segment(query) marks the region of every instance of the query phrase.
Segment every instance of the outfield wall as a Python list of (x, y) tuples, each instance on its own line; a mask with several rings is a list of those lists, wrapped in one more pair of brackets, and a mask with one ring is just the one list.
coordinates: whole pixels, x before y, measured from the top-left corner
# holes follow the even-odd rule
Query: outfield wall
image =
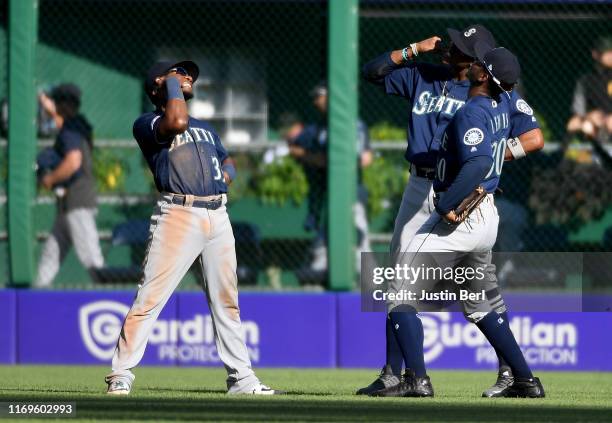
[[(255, 367), (380, 367), (384, 359), (384, 313), (361, 313), (359, 294), (244, 293), (240, 296), (244, 335)], [(0, 290), (0, 364), (109, 364), (122, 320), (129, 309), (134, 293), (125, 291), (56, 291)], [(511, 314), (511, 325), (528, 360), (535, 369), (558, 370), (612, 371), (612, 363), (606, 357), (612, 346), (612, 338), (606, 328), (612, 327), (612, 313), (576, 312), (517, 312)], [(212, 322), (203, 294), (192, 292), (179, 292), (171, 298), (156, 324), (142, 364), (165, 366), (220, 366), (214, 343)], [(487, 369), (496, 367), (495, 354), (476, 327), (466, 322), (460, 313), (422, 313), (422, 319), (425, 329), (425, 356), (429, 368), (452, 369)], [(512, 304), (530, 300), (530, 296), (507, 294), (507, 301)]]

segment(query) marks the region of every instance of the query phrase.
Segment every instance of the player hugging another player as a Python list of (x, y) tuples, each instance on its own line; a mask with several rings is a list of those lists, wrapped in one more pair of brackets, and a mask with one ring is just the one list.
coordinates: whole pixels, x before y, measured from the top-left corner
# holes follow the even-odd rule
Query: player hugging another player
[(226, 210), (227, 188), (237, 174), (233, 164), (214, 129), (207, 123), (189, 116), (186, 101), (192, 98), (192, 85), (200, 74), (197, 65), (190, 61), (177, 62), (159, 62), (149, 70), (145, 84), (146, 93), (155, 107), (155, 111), (143, 114), (134, 122), (133, 133), (153, 174), (160, 196), (151, 219), (149, 241), (143, 268), (144, 276), (133, 304), (124, 321), (112, 361), (112, 371), (106, 378), (109, 394), (129, 395), (135, 377), (131, 371), (142, 359), (153, 325), (171, 295), (196, 259), (202, 268), (203, 282), (214, 327), (214, 335), (218, 354), (227, 371), (227, 389), (230, 394), (272, 395), (281, 393), (262, 384), (253, 372), (245, 343), (242, 337), (237, 284), (235, 242), (228, 214)]
[[(487, 93), (480, 92), (479, 97), (497, 95), (498, 85), (468, 80), (468, 74), (473, 74), (480, 64), (472, 65), (477, 58), (476, 44), (493, 49), (495, 41), (491, 33), (482, 25), (470, 25), (462, 31), (447, 29), (452, 42), (442, 65), (419, 62), (415, 60), (419, 54), (440, 52), (440, 37), (436, 36), (380, 56), (364, 66), (363, 73), (366, 80), (383, 88), (386, 94), (404, 97), (409, 101), (411, 109), (408, 119), (408, 145), (405, 156), (410, 165), (411, 175), (396, 218), (391, 248), (391, 258), (395, 263), (413, 246), (418, 232), (422, 232), (425, 225), (442, 218), (440, 213), (449, 214), (445, 207), (458, 205), (459, 196), (470, 192), (451, 190), (437, 202), (434, 197), (434, 179), (439, 176), (448, 183), (450, 176), (455, 177), (447, 166), (443, 175), (436, 175), (436, 169), (445, 166), (438, 161), (438, 152), (443, 144), (449, 145), (447, 127), (457, 112), (461, 110), (468, 99), (468, 95), (477, 85), (494, 91)], [(369, 385), (358, 390), (357, 394), (376, 396), (432, 396), (433, 391), (425, 374), (423, 358), (423, 328), (416, 314), (393, 311), (390, 307), (386, 323), (386, 363), (380, 375)], [(508, 357), (517, 362), (514, 347), (516, 343), (510, 331), (498, 330), (494, 333), (503, 333), (504, 342), (493, 341), (487, 324), (492, 318), (502, 326), (508, 324), (507, 310), (499, 290), (490, 251), (495, 241), (493, 233), (484, 247), (491, 246), (477, 258), (485, 261), (487, 276), (485, 282), (487, 300), (464, 303), (464, 312), (467, 319), (477, 324), (494, 348), (499, 360), (498, 378), (494, 385), (482, 393), (485, 397), (505, 396), (510, 394), (536, 396), (544, 394), (525, 365), (516, 365), (518, 375)], [(518, 107), (527, 103), (511, 88), (517, 80), (509, 81), (497, 102), (508, 108), (505, 142), (496, 146), (499, 172), (504, 160), (518, 159), (543, 147), (543, 137), (530, 107)], [(538, 386), (531, 390), (520, 390), (525, 379)], [(480, 132), (472, 131), (469, 139), (480, 139)], [(406, 366), (405, 375), (401, 376), (403, 362)], [(447, 244), (443, 251), (454, 251)], [(486, 196), (492, 207), (492, 197)], [(473, 178), (474, 183), (483, 182)], [(453, 219), (451, 214), (444, 218)]]

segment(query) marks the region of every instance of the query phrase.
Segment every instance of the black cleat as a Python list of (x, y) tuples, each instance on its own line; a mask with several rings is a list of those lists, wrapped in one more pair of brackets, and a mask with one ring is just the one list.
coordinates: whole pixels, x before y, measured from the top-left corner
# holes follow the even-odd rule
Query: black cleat
[(434, 397), (434, 391), (429, 376), (421, 377), (417, 377), (413, 376), (411, 384), (411, 389), (403, 396), (410, 397)]
[(503, 368), (499, 371), (497, 379), (494, 385), (493, 385), (482, 393), (482, 397), (486, 397), (490, 398), (495, 397), (504, 397), (506, 392), (513, 383), (514, 382), (514, 378), (510, 369)]
[(514, 383), (505, 391), (504, 397), (536, 398), (544, 398), (545, 394), (544, 389), (538, 377), (534, 377), (530, 379), (524, 378), (515, 378)]
[(400, 378), (392, 372), (391, 366), (385, 365), (382, 370), (378, 377), (368, 386), (360, 389), (356, 393), (356, 395), (370, 395), (375, 392), (389, 388), (400, 384)]
[(404, 397), (407, 393), (411, 391), (414, 374), (411, 370), (406, 370), (402, 379), (399, 383), (371, 393), (370, 392), (369, 396), (378, 397)]

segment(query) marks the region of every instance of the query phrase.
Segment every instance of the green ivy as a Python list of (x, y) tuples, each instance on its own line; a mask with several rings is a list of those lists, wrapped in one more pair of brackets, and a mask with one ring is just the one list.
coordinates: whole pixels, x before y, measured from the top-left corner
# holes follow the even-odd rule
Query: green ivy
[(371, 140), (378, 141), (392, 141), (405, 142), (406, 138), (406, 132), (404, 128), (398, 127), (391, 124), (391, 123), (386, 121), (382, 121), (373, 125), (369, 127), (369, 136)]
[(125, 192), (126, 175), (130, 170), (127, 161), (123, 158), (115, 151), (103, 148), (96, 148), (93, 152), (93, 168), (94, 176), (96, 180), (98, 193)]
[(272, 204), (283, 206), (289, 201), (296, 205), (302, 204), (308, 192), (308, 183), (304, 172), (301, 166), (291, 157), (285, 156), (271, 163), (262, 166), (254, 177), (254, 181), (255, 191), (259, 199), (265, 204)]

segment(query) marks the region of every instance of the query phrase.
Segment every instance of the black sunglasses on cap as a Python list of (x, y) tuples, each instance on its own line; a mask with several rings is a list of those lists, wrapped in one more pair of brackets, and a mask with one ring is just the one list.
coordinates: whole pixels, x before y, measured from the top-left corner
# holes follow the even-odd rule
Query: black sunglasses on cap
[(167, 74), (174, 73), (176, 73), (183, 76), (189, 76), (189, 74), (187, 70), (185, 68), (181, 67), (174, 67), (176, 68), (172, 68), (167, 71)]

